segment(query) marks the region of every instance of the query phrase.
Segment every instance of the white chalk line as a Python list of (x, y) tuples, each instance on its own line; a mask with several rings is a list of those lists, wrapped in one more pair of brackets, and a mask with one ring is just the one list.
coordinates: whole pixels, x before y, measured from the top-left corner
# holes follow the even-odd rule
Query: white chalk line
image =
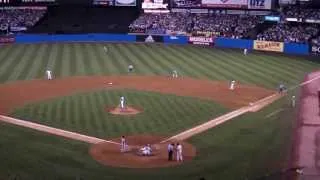
[(282, 107), (281, 109), (274, 111), (265, 116), (265, 118), (269, 118), (283, 111), (284, 110)]
[[(223, 115), (214, 119), (210, 120), (207, 122), (182, 132), (178, 134), (168, 138), (160, 142), (162, 143), (174, 140), (184, 140), (190, 137), (203, 132), (216, 126), (248, 112), (252, 111), (255, 109), (259, 108), (259, 105), (264, 103), (268, 100), (272, 98), (276, 98), (274, 97), (280, 94), (276, 93), (265, 98), (263, 98), (253, 103), (252, 106), (246, 106), (236, 110)], [(289, 90), (292, 90), (301, 86), (303, 86), (312, 82), (318, 79), (320, 79), (320, 75), (316, 77), (309, 80), (299, 84), (299, 85), (289, 88)], [(185, 135), (189, 133), (192, 133), (189, 135)]]
[[(32, 129), (63, 137), (84, 142), (92, 144), (103, 143), (101, 142), (115, 144), (121, 144), (113, 141), (109, 141), (102, 139), (73, 132), (64, 130), (43, 125), (35, 123), (6, 116), (0, 114), (0, 121)], [(192, 134), (192, 136), (214, 127), (227, 121), (233, 118), (241, 115), (257, 107), (261, 103), (270, 99), (278, 94), (274, 94), (272, 95), (254, 102), (252, 106), (246, 106), (234, 111), (230, 112), (219, 117), (209, 121), (205, 123), (190, 129), (162, 141), (161, 143), (169, 141), (177, 138), (178, 137), (205, 127), (205, 129), (198, 132)], [(289, 89), (291, 90), (309, 83), (320, 78), (320, 76), (318, 76), (298, 85)]]
[(51, 134), (64, 137), (70, 139), (76, 140), (84, 142), (91, 144), (104, 143), (108, 143), (115, 144), (119, 145), (119, 143), (113, 141), (109, 141), (102, 139), (73, 132), (60, 129), (47, 126), (36, 123), (31, 122), (24, 120), (22, 120), (6, 116), (0, 115), (0, 121), (28, 128), (32, 129)]
[(246, 106), (218, 117), (207, 122), (190, 129), (189, 129), (178, 134), (161, 141), (161, 143), (167, 142), (173, 140), (184, 140), (190, 137), (203, 132), (214, 127), (219, 125), (236, 117), (246, 113), (256, 108), (262, 103), (274, 97), (279, 94), (274, 94), (272, 95), (267, 97), (259, 100), (252, 104), (254, 105), (250, 106)]

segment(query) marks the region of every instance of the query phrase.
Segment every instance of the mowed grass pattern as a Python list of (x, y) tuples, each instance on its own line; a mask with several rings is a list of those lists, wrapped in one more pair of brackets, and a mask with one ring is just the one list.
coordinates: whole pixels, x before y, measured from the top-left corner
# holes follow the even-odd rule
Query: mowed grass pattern
[[(227, 109), (211, 101), (188, 97), (183, 97), (179, 96), (129, 90), (101, 90), (96, 92), (86, 93), (82, 93), (46, 101), (27, 105), (18, 109), (13, 112), (12, 116), (26, 120), (32, 121), (63, 129), (68, 130), (106, 139), (113, 137), (119, 137), (123, 135), (150, 134), (154, 135), (169, 136), (207, 121), (225, 113)], [(119, 100), (120, 96), (125, 96), (127, 103), (133, 107), (142, 108), (143, 112), (137, 115), (131, 116), (125, 116), (113, 115), (107, 112), (105, 108), (115, 107), (119, 105)]]
[[(66, 180), (75, 179), (90, 180), (94, 179), (119, 180), (139, 180), (150, 179), (155, 180), (172, 179), (197, 180), (201, 177), (208, 179), (235, 180), (255, 179), (286, 167), (293, 120), (296, 116), (295, 109), (288, 107), (289, 98), (283, 98), (260, 112), (243, 115), (188, 140), (196, 146), (198, 154), (193, 161), (176, 167), (159, 169), (142, 170), (105, 167), (94, 161), (88, 154), (88, 145), (83, 143), (53, 136), (32, 130), (0, 123), (0, 179), (55, 180)], [(188, 46), (169, 46), (154, 44), (87, 43), (41, 44), (0, 46), (0, 83), (39, 78), (44, 78), (44, 73), (47, 68), (52, 69), (55, 77), (63, 77), (81, 75), (126, 75), (128, 64), (133, 64), (135, 68), (135, 74), (144, 75), (166, 75), (175, 68), (182, 75), (201, 79), (222, 80), (228, 81), (234, 79), (243, 83), (253, 84), (273, 89), (281, 82), (291, 86), (299, 84), (307, 72), (319, 70), (320, 64), (309, 61), (304, 57), (289, 57), (277, 54), (251, 53), (245, 57), (240, 50), (207, 48)], [(154, 93), (140, 92), (129, 90), (120, 91), (101, 91), (58, 98), (41, 103), (34, 103), (16, 111), (17, 117), (79, 132), (83, 132), (100, 137), (118, 136), (124, 133), (134, 133), (147, 132), (168, 135), (223, 113), (226, 109), (212, 102), (204, 101), (191, 98), (162, 95)], [(133, 117), (121, 117), (116, 119), (103, 111), (103, 106), (118, 104), (119, 93), (126, 93), (131, 103), (144, 106), (147, 113), (149, 108), (159, 109), (149, 116), (156, 119), (149, 120), (144, 114)], [(283, 111), (272, 116), (268, 116), (279, 109)], [(108, 47), (108, 53), (104, 52), (104, 46)], [(291, 92), (290, 96), (298, 94)], [(281, 179), (277, 177), (272, 179)]]
[[(65, 44), (21, 44), (6, 46), (2, 46), (0, 50), (0, 82), (3, 83), (10, 81), (21, 80), (25, 80), (37, 78), (44, 78), (46, 68), (52, 69), (55, 76), (60, 77), (83, 75), (109, 75), (126, 74), (128, 65), (133, 64), (135, 68), (135, 73), (141, 75), (166, 75), (174, 69), (178, 71), (180, 75), (203, 79), (222, 80), (229, 81), (234, 79), (243, 83), (254, 84), (270, 88), (276, 88), (281, 81), (289, 86), (296, 85), (306, 73), (320, 68), (319, 64), (313, 62), (307, 61), (302, 57), (286, 57), (282, 55), (265, 55), (262, 53), (250, 53), (245, 57), (240, 50), (206, 48), (190, 46), (178, 46), (172, 45), (168, 46), (157, 44), (140, 44), (100, 43), (67, 43)], [(108, 48), (108, 52), (104, 52), (104, 46)]]

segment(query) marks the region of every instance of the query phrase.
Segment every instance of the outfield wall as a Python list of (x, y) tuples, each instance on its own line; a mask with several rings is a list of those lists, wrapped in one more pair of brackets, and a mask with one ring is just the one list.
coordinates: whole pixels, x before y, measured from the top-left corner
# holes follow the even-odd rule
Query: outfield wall
[(60, 35), (52, 34), (54, 35), (42, 34), (21, 34), (13, 37), (11, 36), (0, 36), (0, 44), (7, 43), (27, 43), (58, 42), (140, 42), (153, 43), (178, 44), (192, 44), (206, 46), (225, 48), (235, 48), (242, 49), (246, 48), (250, 50), (268, 51), (277, 52), (288, 54), (301, 55), (319, 55), (317, 47), (312, 47), (306, 44), (286, 43), (280, 42), (262, 41), (250, 40), (238, 39), (222, 38), (200, 37), (177, 36), (143, 35), (136, 35), (114, 34), (84, 34), (64, 35)]

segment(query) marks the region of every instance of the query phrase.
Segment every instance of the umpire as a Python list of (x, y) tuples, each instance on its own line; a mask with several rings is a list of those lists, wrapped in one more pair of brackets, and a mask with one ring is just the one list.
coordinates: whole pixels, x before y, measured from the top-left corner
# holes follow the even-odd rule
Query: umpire
[(172, 144), (168, 144), (168, 161), (172, 161), (173, 159), (173, 153), (174, 147), (173, 142)]

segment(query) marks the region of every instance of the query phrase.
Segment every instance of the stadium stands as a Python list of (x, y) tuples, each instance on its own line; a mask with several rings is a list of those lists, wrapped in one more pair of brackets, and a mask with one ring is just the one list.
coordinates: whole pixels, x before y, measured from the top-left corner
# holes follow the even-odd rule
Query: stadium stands
[(9, 27), (10, 31), (23, 31), (33, 26), (44, 16), (46, 12), (46, 8), (39, 8), (25, 7), (23, 8), (0, 8), (0, 32), (5, 33)]

